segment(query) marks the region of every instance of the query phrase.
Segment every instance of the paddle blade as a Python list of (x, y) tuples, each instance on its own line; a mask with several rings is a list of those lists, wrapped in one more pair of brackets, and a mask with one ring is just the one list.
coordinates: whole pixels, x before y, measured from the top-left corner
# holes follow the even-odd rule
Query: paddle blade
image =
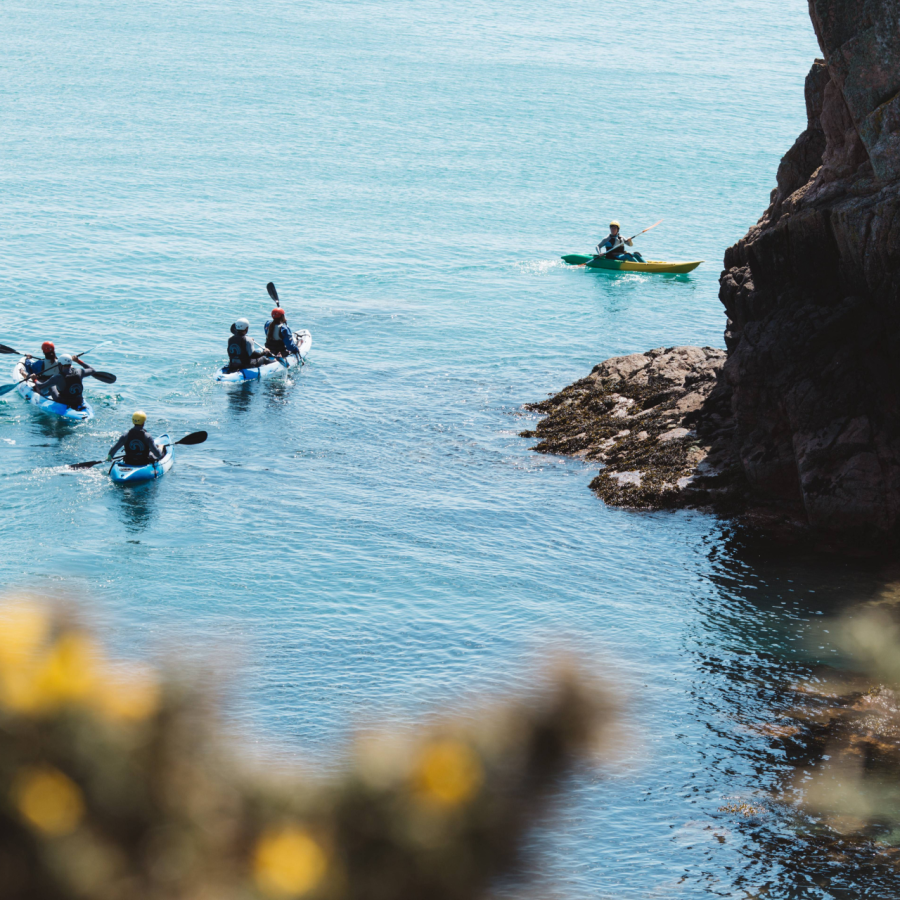
[(73, 464), (68, 464), (65, 468), (76, 469), (87, 469), (108, 461), (106, 460), (96, 460), (94, 461), (90, 461)]
[(19, 353), (19, 352), (12, 348), (2, 344), (0, 344), (0, 354), (23, 355)]
[(277, 303), (279, 302), (279, 298), (275, 287), (273, 283), (269, 282), (266, 286), (267, 291), (270, 297)]
[(194, 433), (190, 434), (175, 442), (176, 445), (193, 445), (202, 443), (207, 440), (208, 434), (206, 431), (199, 431)]
[(104, 372), (99, 372), (95, 371), (91, 376), (102, 382), (108, 384), (112, 384), (116, 382), (118, 377), (113, 374)]
[(0, 387), (0, 397), (12, 391), (17, 387), (17, 383), (13, 383), (1, 386)]

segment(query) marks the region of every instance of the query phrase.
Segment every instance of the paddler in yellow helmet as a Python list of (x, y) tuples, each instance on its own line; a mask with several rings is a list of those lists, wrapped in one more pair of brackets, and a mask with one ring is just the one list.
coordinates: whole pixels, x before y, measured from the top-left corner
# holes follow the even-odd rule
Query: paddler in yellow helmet
[(133, 413), (132, 417), (133, 427), (119, 439), (109, 452), (107, 459), (111, 460), (118, 451), (124, 449), (124, 463), (128, 466), (144, 466), (155, 460), (162, 458), (163, 453), (156, 444), (153, 438), (144, 427), (148, 415), (141, 409)]
[(620, 234), (620, 223), (614, 219), (610, 224), (610, 235), (599, 243), (595, 251), (595, 257), (624, 261), (639, 262), (643, 263), (644, 259), (639, 252), (627, 252), (624, 248), (633, 246), (633, 240), (629, 238), (623, 238)]

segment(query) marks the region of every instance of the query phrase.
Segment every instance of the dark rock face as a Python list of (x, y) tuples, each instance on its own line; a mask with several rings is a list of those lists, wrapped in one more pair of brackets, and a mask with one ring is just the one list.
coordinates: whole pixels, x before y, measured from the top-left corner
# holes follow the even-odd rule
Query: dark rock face
[[(900, 532), (900, 0), (809, 0), (810, 13), (825, 59), (815, 61), (806, 80), (807, 127), (781, 161), (769, 207), (744, 238), (726, 251), (719, 295), (728, 315), (725, 364), (698, 348), (678, 348), (610, 360), (584, 379), (536, 407), (549, 415), (532, 434), (542, 438), (540, 451), (583, 454), (608, 465), (591, 485), (609, 502), (637, 507), (711, 504), (742, 509), (763, 529), (776, 530), (786, 521), (825, 535), (829, 544), (895, 536)], [(626, 409), (626, 423), (609, 404), (616, 396), (644, 404), (642, 377), (657, 388), (668, 380), (667, 397), (653, 413), (662, 425), (691, 385), (674, 370), (697, 363), (701, 353), (705, 371), (719, 373), (700, 403), (678, 427), (690, 431), (678, 440), (694, 448), (675, 459), (669, 450), (659, 451), (659, 434), (641, 451), (636, 442), (642, 410)], [(731, 405), (727, 423), (721, 411)]]
[(729, 354), (723, 375), (732, 392), (736, 453), (756, 502), (796, 508), (812, 528), (835, 532), (889, 532), (900, 524), (900, 230), (900, 7), (895, 0), (810, 0), (810, 11), (826, 61), (816, 61), (806, 81), (808, 127), (783, 159), (769, 209), (744, 238), (726, 252), (719, 294), (729, 316), (726, 338)]

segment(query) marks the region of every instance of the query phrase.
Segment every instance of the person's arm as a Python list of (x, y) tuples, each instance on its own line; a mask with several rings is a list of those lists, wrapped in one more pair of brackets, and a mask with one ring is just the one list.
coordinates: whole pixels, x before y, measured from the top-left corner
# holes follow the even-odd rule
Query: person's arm
[(125, 440), (127, 435), (122, 435), (116, 443), (110, 450), (107, 458), (110, 459), (120, 450), (124, 448)]
[(285, 345), (287, 352), (294, 354), (299, 353), (299, 349), (293, 337), (292, 331), (289, 326), (283, 324), (281, 332), (281, 337)]
[(623, 242), (629, 246), (633, 246), (633, 240), (629, 238)]
[(82, 363), (82, 373), (81, 371), (82, 378), (85, 377), (90, 376), (94, 374), (96, 370), (90, 366)]

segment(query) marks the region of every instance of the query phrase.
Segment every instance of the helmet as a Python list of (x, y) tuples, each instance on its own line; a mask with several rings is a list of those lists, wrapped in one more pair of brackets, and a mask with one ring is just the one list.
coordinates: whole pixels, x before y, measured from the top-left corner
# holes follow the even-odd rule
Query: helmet
[(72, 357), (68, 354), (64, 353), (57, 356), (57, 361), (60, 366), (71, 366), (73, 361)]
[(43, 353), (47, 354), (51, 352), (55, 352), (55, 346), (51, 341), (46, 341), (41, 344), (41, 349)]
[(142, 410), (138, 410), (133, 413), (132, 418), (132, 422), (136, 425), (142, 425), (146, 422), (147, 418), (147, 414)]
[(280, 307), (276, 307), (271, 310), (271, 315), (274, 320), (284, 319), (286, 314), (284, 309)]
[(244, 318), (239, 318), (234, 324), (236, 330), (242, 332), (249, 330), (250, 325), (249, 321)]
[(610, 227), (621, 227), (619, 222), (615, 220), (614, 220), (610, 223)]

